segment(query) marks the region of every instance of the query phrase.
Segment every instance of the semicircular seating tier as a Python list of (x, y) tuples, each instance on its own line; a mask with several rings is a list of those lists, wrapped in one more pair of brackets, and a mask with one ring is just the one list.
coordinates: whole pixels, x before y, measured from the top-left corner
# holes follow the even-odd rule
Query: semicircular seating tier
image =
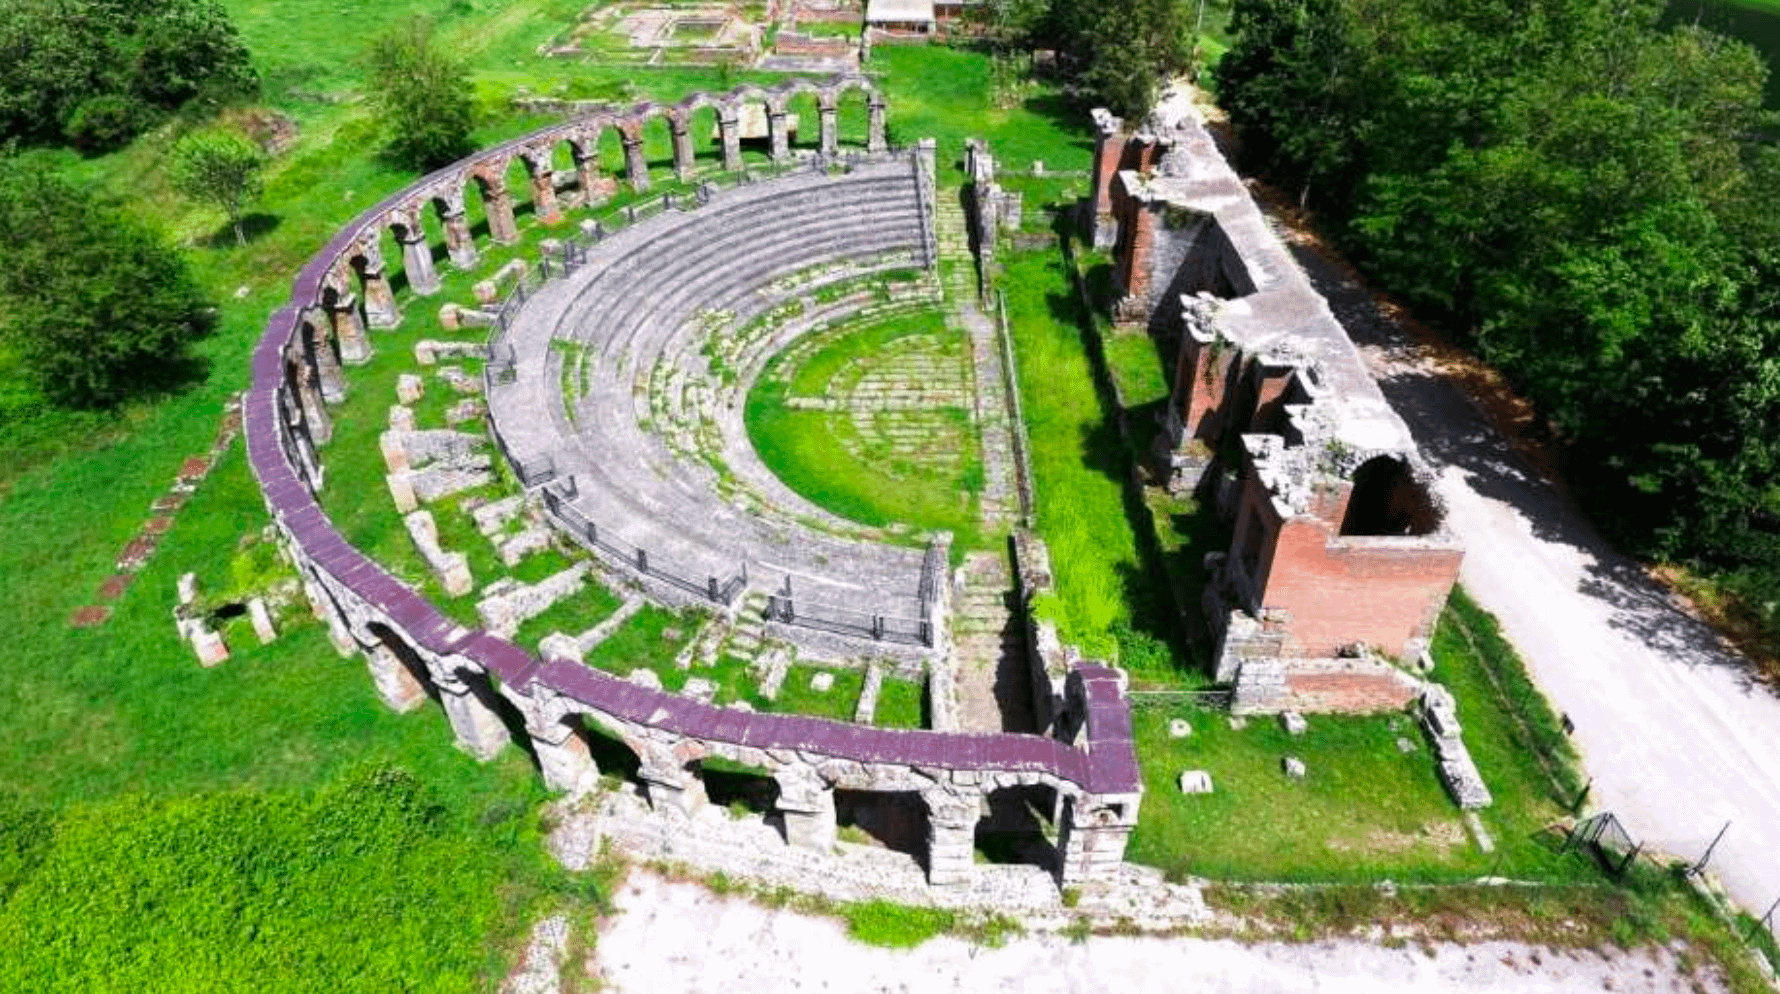
[[(918, 157), (903, 155), (834, 173), (816, 169), (711, 194), (702, 205), (661, 212), (595, 244), (568, 278), (548, 283), (526, 302), (494, 346), (497, 354), (511, 356), (513, 375), (490, 382), (489, 410), (510, 458), (520, 466), (549, 463), (567, 519), (592, 523), (609, 558), (634, 569), (634, 556), (613, 551), (640, 549), (651, 569), (636, 572), (646, 581), (665, 572), (717, 590), (732, 577), (746, 576), (748, 587), (795, 605), (792, 621), (824, 616), (858, 619), (861, 633), (878, 617), (889, 634), (918, 637), (928, 610), (931, 556), (923, 550), (811, 526), (827, 515), (780, 484), (756, 487), (767, 499), (740, 506), (725, 497), (715, 465), (667, 438), (664, 406), (680, 406), (679, 392), (712, 381), (708, 337), (730, 333), (790, 300), (807, 299), (827, 285), (892, 270), (928, 267), (927, 207)], [(759, 483), (766, 476), (751, 448), (738, 449), (740, 404), (706, 412), (729, 420), (724, 459), (746, 463), (739, 473)], [(670, 600), (685, 600), (686, 588), (654, 583), (649, 588)], [(674, 400), (655, 387), (663, 368), (674, 370)], [(793, 639), (810, 630), (795, 624), (785, 628)], [(574, 395), (565, 394), (565, 367)]]

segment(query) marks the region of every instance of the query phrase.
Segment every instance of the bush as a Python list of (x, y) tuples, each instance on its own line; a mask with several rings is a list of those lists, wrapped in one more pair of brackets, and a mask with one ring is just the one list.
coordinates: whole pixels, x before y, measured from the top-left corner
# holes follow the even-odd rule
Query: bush
[(387, 153), (398, 164), (424, 172), (451, 163), (473, 150), (470, 134), (473, 118), (470, 81), (465, 67), (435, 45), (430, 24), (416, 18), (376, 39), (370, 48), (371, 88), (389, 130)]
[(98, 154), (112, 151), (126, 144), (147, 127), (153, 118), (153, 111), (129, 96), (110, 94), (93, 97), (81, 102), (70, 115), (63, 128), (66, 139), (77, 148), (89, 154)]
[(107, 407), (136, 394), (175, 382), (193, 373), (186, 347), (212, 329), (216, 317), (178, 253), (141, 222), (40, 169), (19, 168), (15, 162), (0, 162), (0, 225), (14, 240), (6, 265), (0, 268), (0, 295), (7, 303), (0, 311), (0, 344), (16, 354), (37, 390), (52, 402), (71, 407)]

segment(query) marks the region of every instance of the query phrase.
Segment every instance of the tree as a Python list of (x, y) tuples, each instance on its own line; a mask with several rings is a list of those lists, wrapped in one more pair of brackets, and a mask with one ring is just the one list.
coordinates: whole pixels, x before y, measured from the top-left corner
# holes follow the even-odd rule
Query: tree
[(261, 174), (267, 159), (257, 144), (231, 130), (211, 129), (192, 133), (179, 140), (172, 150), (171, 175), (174, 186), (183, 196), (213, 204), (226, 212), (240, 246), (247, 244), (242, 222), (244, 209), (262, 190)]
[(216, 318), (181, 257), (159, 234), (113, 206), (100, 203), (41, 168), (30, 167), (16, 160), (0, 162), (0, 227), (13, 239), (5, 265), (0, 267), (0, 344), (15, 355), (36, 387), (49, 401), (69, 407), (106, 407), (190, 373), (187, 345), (210, 331)]
[(223, 9), (212, 0), (12, 0), (0, 22), (0, 139), (19, 138), (32, 143), (70, 142), (88, 151), (105, 151), (128, 141), (159, 118), (200, 97), (223, 101), (254, 92), (258, 86), (248, 53)]
[(1133, 120), (1148, 116), (1163, 85), (1191, 62), (1191, 23), (1183, 0), (1126, 0), (1118, 3), (1105, 3), (1084, 17), (1083, 39), (1089, 62), (1082, 79), (1102, 102), (1116, 113)]
[(374, 40), (369, 51), (373, 96), (389, 132), (388, 155), (398, 163), (424, 172), (453, 162), (473, 150), (470, 134), (473, 120), (469, 78), (464, 65), (436, 47), (429, 22), (414, 18)]

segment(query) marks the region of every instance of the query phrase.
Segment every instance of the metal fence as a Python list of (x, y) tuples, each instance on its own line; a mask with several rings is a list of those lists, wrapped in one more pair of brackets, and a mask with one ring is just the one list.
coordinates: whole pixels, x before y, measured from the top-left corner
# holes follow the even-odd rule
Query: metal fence
[(935, 643), (935, 607), (940, 596), (947, 562), (945, 547), (931, 542), (924, 556), (917, 596), (919, 617), (913, 618), (878, 612), (868, 612), (796, 597), (790, 576), (786, 577), (780, 589), (768, 596), (766, 620), (854, 637), (932, 647)]
[(604, 558), (646, 577), (667, 583), (692, 595), (724, 607), (731, 605), (747, 584), (746, 563), (742, 564), (741, 573), (725, 578), (710, 574), (701, 580), (682, 575), (664, 567), (642, 547), (623, 540), (602, 528), (571, 501), (578, 495), (578, 487), (570, 475), (541, 490), (547, 512), (560, 528), (591, 551), (604, 554)]
[(1616, 878), (1625, 874), (1643, 848), (1632, 836), (1623, 823), (1612, 812), (1603, 812), (1582, 820), (1572, 829), (1563, 846), (1565, 852), (1586, 848)]

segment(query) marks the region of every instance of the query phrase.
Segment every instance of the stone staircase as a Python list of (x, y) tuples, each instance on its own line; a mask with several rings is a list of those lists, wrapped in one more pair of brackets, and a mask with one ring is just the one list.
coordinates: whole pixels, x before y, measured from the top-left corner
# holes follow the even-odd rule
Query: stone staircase
[(953, 617), (953, 659), (960, 705), (958, 730), (970, 732), (1032, 731), (1034, 723), (1023, 637), (1019, 620), (1010, 606), (1014, 596), (1011, 570), (1007, 555), (1000, 551), (971, 553), (957, 574), (960, 580)]

